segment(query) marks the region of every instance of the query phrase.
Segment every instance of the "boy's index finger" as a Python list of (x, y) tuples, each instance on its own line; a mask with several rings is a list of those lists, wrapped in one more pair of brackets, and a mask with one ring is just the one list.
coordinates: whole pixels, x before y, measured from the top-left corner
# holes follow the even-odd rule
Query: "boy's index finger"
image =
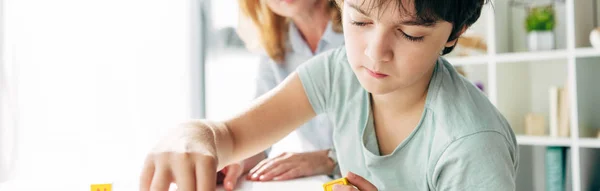
[(348, 172), (347, 177), (348, 182), (356, 187), (361, 191), (377, 191), (378, 189), (370, 182), (362, 177), (351, 172)]

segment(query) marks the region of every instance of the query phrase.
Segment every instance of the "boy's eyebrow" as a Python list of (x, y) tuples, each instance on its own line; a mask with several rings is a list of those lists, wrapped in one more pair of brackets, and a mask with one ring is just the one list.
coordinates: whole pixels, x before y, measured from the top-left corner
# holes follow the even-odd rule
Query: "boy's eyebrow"
[(399, 24), (404, 25), (419, 26), (431, 28), (435, 27), (435, 26), (437, 22), (433, 21), (426, 21), (418, 19), (412, 18), (414, 19), (409, 20), (405, 20), (400, 22)]
[[(435, 27), (436, 23), (435, 21), (427, 21), (415, 18), (410, 18), (412, 19), (408, 20), (401, 21), (397, 24), (404, 25), (417, 26), (421, 26), (431, 28)], [(370, 16), (368, 12), (360, 8), (361, 7), (357, 5), (349, 2), (344, 2), (346, 3), (352, 8), (362, 14), (366, 16)]]

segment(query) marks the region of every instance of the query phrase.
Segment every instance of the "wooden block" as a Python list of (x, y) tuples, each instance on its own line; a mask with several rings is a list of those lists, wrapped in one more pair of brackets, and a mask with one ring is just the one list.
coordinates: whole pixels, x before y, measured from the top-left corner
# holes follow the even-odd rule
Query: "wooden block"
[(328, 182), (324, 184), (323, 185), (324, 191), (331, 191), (333, 190), (333, 186), (337, 184), (344, 185), (351, 185), (346, 178), (341, 178), (339, 179), (338, 179)]
[(545, 129), (546, 129), (545, 120), (543, 116), (539, 114), (531, 113), (530, 113), (526, 116), (525, 125), (525, 131), (526, 135), (541, 136), (545, 135), (546, 134)]

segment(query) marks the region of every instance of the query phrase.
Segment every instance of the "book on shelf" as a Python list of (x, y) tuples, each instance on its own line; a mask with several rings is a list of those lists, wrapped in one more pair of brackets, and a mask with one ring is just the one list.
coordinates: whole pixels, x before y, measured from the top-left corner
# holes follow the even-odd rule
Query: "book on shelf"
[(570, 108), (569, 99), (568, 86), (563, 87), (565, 88), (559, 88), (558, 111), (558, 121), (557, 119), (558, 125), (558, 136), (563, 137), (569, 137), (570, 135), (570, 123), (569, 119), (570, 113)]
[(570, 137), (570, 123), (569, 110), (570, 108), (568, 92), (567, 88), (563, 88), (554, 86), (549, 88), (549, 109), (550, 107), (549, 116), (549, 132), (551, 137)]
[(545, 183), (547, 191), (564, 191), (566, 187), (566, 180), (565, 157), (565, 152), (563, 147), (546, 147), (545, 167), (546, 173), (545, 175), (546, 179)]
[(565, 148), (564, 156), (565, 158), (565, 164), (564, 162), (565, 168), (565, 191), (571, 191), (572, 189), (572, 168), (571, 163), (570, 148)]
[(549, 114), (549, 132), (551, 137), (558, 137), (558, 109), (559, 91), (559, 87), (553, 86), (554, 87), (550, 87), (549, 92), (549, 109), (550, 107)]

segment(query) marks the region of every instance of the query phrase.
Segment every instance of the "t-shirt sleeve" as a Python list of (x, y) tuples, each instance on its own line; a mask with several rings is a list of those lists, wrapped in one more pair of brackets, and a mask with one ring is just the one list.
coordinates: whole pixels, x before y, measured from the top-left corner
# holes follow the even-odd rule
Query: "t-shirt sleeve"
[(337, 62), (338, 54), (340, 54), (340, 49), (334, 49), (315, 56), (300, 66), (297, 71), (309, 101), (317, 115), (319, 114), (328, 112), (330, 107), (328, 101), (332, 93), (331, 89), (332, 87), (332, 78), (335, 73)]
[(497, 132), (479, 132), (459, 139), (450, 144), (441, 156), (434, 168), (433, 175), (433, 187), (440, 191), (455, 190), (476, 190), (497, 191), (515, 190), (516, 165), (518, 160), (514, 152), (516, 152), (503, 135)]

